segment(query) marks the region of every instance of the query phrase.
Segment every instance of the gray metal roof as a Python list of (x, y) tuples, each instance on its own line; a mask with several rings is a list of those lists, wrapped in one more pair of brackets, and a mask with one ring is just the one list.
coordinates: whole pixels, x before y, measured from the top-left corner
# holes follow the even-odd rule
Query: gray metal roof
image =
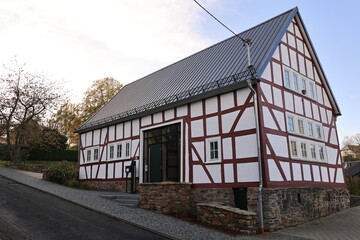
[(248, 38), (252, 40), (251, 49), (251, 61), (254, 69), (247, 69), (247, 61), (246, 48), (243, 43), (238, 37), (234, 36), (164, 68), (142, 78), (127, 85), (83, 125), (76, 131), (79, 132), (112, 124), (148, 114), (152, 111), (158, 111), (162, 108), (183, 104), (188, 100), (193, 100), (208, 96), (212, 93), (217, 93), (221, 90), (231, 86), (236, 87), (245, 86), (245, 80), (254, 77), (260, 77), (273, 54), (282, 37), (298, 10), (294, 8), (254, 27), (239, 34), (244, 39)]

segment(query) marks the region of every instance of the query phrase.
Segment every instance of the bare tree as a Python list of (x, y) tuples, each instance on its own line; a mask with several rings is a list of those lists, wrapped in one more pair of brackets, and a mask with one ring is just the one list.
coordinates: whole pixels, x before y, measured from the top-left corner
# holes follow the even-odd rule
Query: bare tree
[(3, 129), (11, 161), (17, 160), (19, 157), (21, 148), (21, 144), (26, 135), (24, 130), (30, 121), (36, 119), (42, 119), (50, 111), (57, 108), (60, 103), (61, 105), (64, 94), (58, 83), (50, 79), (42, 73), (36, 73), (28, 71), (25, 67), (25, 64), (21, 64), (15, 59), (8, 64), (3, 66), (3, 72), (0, 77), (0, 120), (3, 124)]
[(352, 140), (354, 145), (360, 145), (360, 133), (358, 133), (352, 136)]

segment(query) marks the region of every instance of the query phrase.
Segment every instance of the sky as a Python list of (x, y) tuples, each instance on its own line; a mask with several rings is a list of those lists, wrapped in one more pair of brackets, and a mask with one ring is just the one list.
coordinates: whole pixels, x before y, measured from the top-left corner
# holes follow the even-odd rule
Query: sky
[[(113, 77), (123, 84), (127, 84), (227, 38), (233, 35), (216, 22), (191, 0), (17, 0), (0, 0), (0, 63), (7, 63), (15, 57), (21, 62), (26, 62), (29, 67), (37, 71), (41, 71), (62, 82), (63, 88), (70, 92), (71, 101), (76, 103), (81, 101), (83, 94), (93, 81), (106, 77)], [(338, 117), (337, 123), (340, 143), (346, 136), (360, 133), (360, 90), (360, 80), (356, 73), (359, 67), (360, 44), (360, 1), (355, 0), (224, 0), (197, 0), (234, 31), (238, 33), (297, 6), (301, 15), (341, 111), (342, 116)]]

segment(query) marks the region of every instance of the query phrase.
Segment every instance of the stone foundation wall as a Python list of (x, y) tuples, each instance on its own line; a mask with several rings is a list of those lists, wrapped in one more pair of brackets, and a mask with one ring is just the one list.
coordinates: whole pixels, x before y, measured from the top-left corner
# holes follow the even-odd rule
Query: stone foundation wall
[[(263, 195), (264, 226), (266, 231), (271, 231), (289, 226), (300, 224), (318, 218), (349, 208), (350, 203), (348, 189), (340, 188), (301, 187), (292, 187), (290, 188), (263, 188)], [(258, 188), (248, 188), (248, 211), (258, 212), (257, 203), (258, 205)]]
[(191, 198), (190, 211), (195, 214), (197, 209), (197, 203), (215, 202), (219, 202), (223, 204), (228, 206), (233, 207), (235, 206), (234, 195), (232, 188), (192, 188), (191, 191)]
[(141, 194), (140, 203), (140, 208), (148, 209), (159, 213), (172, 214), (183, 214), (187, 212), (188, 207), (190, 204), (190, 199), (191, 183), (165, 182), (159, 183), (141, 183), (139, 186), (139, 190)]
[(198, 203), (197, 206), (197, 219), (202, 222), (211, 225), (218, 227), (229, 229), (241, 233), (252, 234), (256, 234), (256, 213), (243, 210), (236, 208), (231, 207), (222, 205), (218, 203)]
[[(113, 191), (126, 192), (126, 181), (83, 181), (81, 182), (85, 183), (89, 185), (91, 189), (98, 190), (106, 190)], [(129, 180), (128, 182), (127, 191), (130, 192), (131, 190), (131, 184)], [(137, 189), (138, 191), (138, 183), (136, 183)]]

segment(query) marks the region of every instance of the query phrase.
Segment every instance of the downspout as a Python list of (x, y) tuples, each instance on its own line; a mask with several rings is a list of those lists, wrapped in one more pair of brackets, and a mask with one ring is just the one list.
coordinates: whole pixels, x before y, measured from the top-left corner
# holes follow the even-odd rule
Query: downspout
[[(252, 78), (248, 79), (247, 82), (249, 88), (253, 94), (254, 110), (254, 111), (256, 126), (257, 151), (258, 157), (258, 166), (259, 182), (259, 186), (258, 190), (259, 192), (258, 201), (258, 205), (260, 225), (260, 232), (264, 234), (263, 205), (263, 198), (262, 193), (263, 187), (262, 166), (261, 152), (260, 137), (260, 130), (258, 112), (258, 100), (257, 93), (253, 87), (252, 86), (252, 80), (256, 79), (254, 75), (252, 73)], [(251, 39), (244, 39), (243, 42), (244, 46), (246, 46), (248, 65), (247, 69), (250, 69), (254, 67), (251, 63), (251, 56), (250, 51)]]
[[(261, 156), (260, 133), (259, 121), (258, 112), (258, 100), (257, 93), (253, 87), (252, 86), (252, 79), (247, 79), (248, 86), (252, 93), (253, 93), (254, 111), (256, 126), (257, 149), (258, 157), (258, 166), (259, 182), (259, 186), (258, 190), (259, 192), (258, 201), (258, 205), (260, 225), (260, 233), (264, 233), (263, 209), (263, 198), (262, 194), (263, 186), (262, 167)], [(252, 67), (251, 65), (248, 67)]]

